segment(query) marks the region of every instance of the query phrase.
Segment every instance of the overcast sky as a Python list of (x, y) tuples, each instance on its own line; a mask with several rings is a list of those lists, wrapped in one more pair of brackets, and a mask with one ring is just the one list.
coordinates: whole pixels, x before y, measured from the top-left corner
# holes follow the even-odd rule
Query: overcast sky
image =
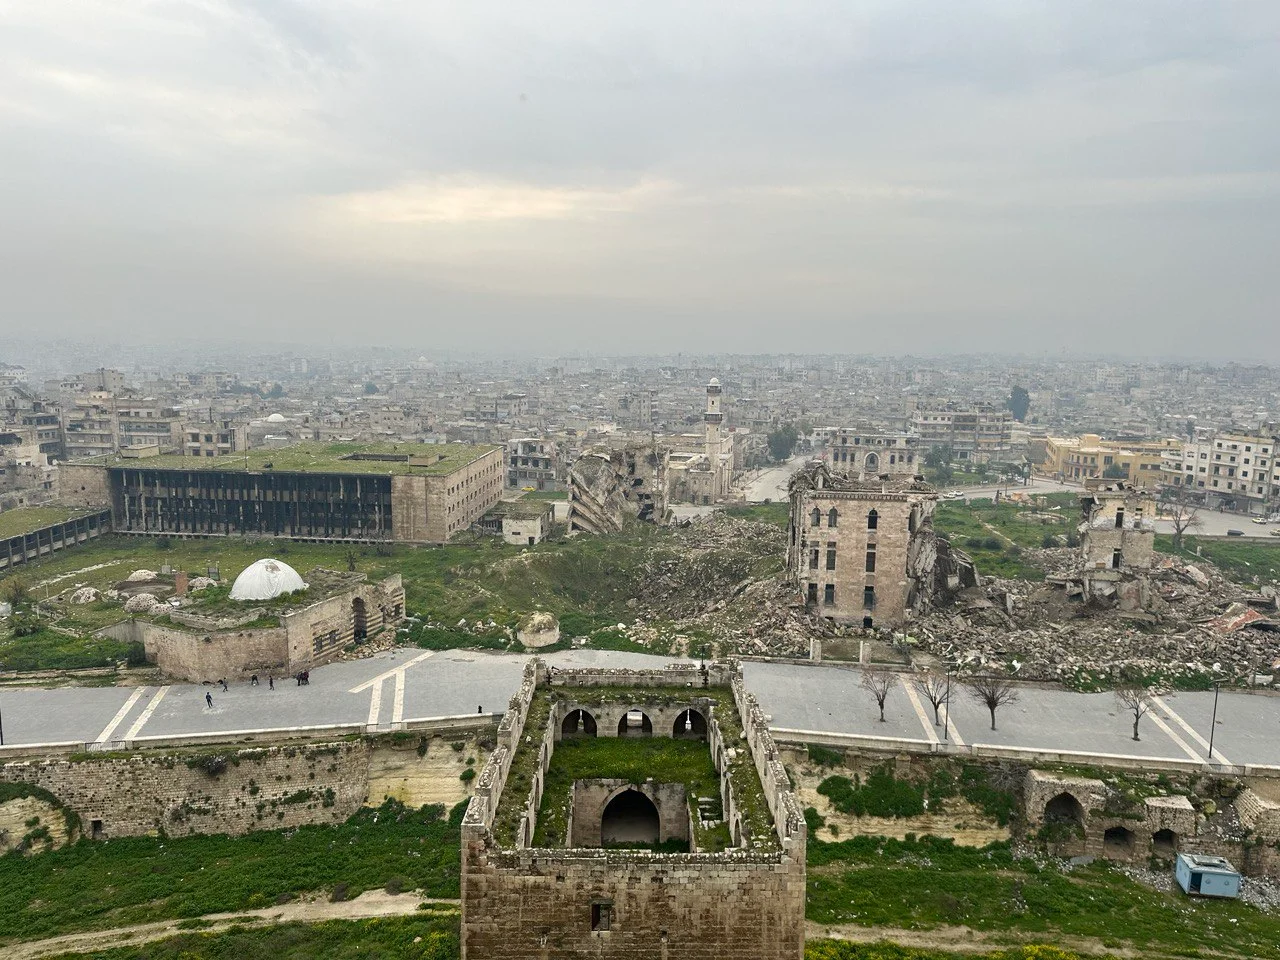
[(367, 341), (499, 351), (789, 350), (846, 352), (1039, 351), (1280, 359), (1280, 1), (1113, 0), (766, 3), (362, 0), (0, 0), (0, 327), (145, 340), (164, 333), (328, 344)]

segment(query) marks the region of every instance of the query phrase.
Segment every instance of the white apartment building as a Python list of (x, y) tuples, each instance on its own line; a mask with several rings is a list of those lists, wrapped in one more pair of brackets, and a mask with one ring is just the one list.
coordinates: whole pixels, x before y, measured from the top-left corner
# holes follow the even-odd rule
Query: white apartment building
[(1280, 439), (1273, 424), (1263, 424), (1260, 430), (1228, 432), (1186, 443), (1180, 451), (1169, 451), (1162, 459), (1162, 477), (1168, 485), (1188, 487), (1202, 494), (1208, 506), (1223, 506), (1244, 512), (1267, 513), (1280, 506), (1280, 465), (1277, 461)]

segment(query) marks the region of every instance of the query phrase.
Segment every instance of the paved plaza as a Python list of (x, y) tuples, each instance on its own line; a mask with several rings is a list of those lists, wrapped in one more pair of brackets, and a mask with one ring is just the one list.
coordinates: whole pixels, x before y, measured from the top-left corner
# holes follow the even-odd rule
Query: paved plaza
[[(249, 732), (344, 724), (390, 729), (394, 724), (429, 718), (501, 713), (517, 688), (526, 657), (473, 651), (428, 652), (415, 648), (402, 648), (366, 659), (333, 664), (313, 670), (307, 687), (282, 677), (270, 691), (265, 675), (257, 687), (238, 681), (225, 692), (217, 685), (179, 684), (133, 688), (0, 688), (4, 744), (77, 743), (108, 745), (137, 738)], [(1214, 696), (1211, 692), (1165, 694), (1141, 722), (1141, 741), (1131, 740), (1131, 718), (1110, 694), (1081, 694), (1032, 684), (1021, 689), (1019, 701), (998, 710), (996, 731), (991, 731), (988, 712), (957, 684), (945, 730), (933, 723), (931, 706), (904, 676), (888, 696), (883, 724), (857, 669), (844, 666), (749, 662), (744, 665), (745, 682), (779, 730), (845, 734), (970, 745), (991, 745), (1207, 762)], [(1280, 696), (1223, 691), (1219, 699), (1213, 742), (1215, 763), (1280, 766)], [(554, 666), (650, 667), (668, 660), (637, 654), (580, 650), (546, 656)]]

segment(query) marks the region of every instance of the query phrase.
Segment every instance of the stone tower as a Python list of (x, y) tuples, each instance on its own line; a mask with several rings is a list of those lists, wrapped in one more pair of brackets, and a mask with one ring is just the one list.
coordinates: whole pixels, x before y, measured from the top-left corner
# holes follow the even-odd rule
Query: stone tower
[(706, 388), (707, 396), (706, 411), (704, 415), (705, 435), (705, 452), (708, 459), (713, 468), (719, 461), (721, 446), (721, 427), (723, 420), (723, 414), (721, 410), (721, 402), (722, 388), (718, 378), (712, 377)]

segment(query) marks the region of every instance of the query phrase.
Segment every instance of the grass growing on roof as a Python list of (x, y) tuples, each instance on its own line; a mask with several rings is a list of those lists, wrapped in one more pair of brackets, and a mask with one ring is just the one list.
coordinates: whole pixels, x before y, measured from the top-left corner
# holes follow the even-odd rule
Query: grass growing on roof
[[(567, 825), (574, 781), (581, 779), (618, 779), (639, 784), (650, 778), (656, 782), (684, 784), (691, 814), (697, 823), (697, 798), (720, 796), (719, 780), (707, 743), (656, 736), (642, 739), (607, 737), (566, 739), (557, 744), (547, 772), (534, 840), (536, 847), (562, 847), (568, 844)], [(716, 850), (711, 832), (697, 830), (697, 847), (701, 850)]]
[(50, 506), (32, 506), (0, 512), (0, 540), (18, 536), (68, 521), (72, 518), (94, 514), (101, 511), (91, 509)]

